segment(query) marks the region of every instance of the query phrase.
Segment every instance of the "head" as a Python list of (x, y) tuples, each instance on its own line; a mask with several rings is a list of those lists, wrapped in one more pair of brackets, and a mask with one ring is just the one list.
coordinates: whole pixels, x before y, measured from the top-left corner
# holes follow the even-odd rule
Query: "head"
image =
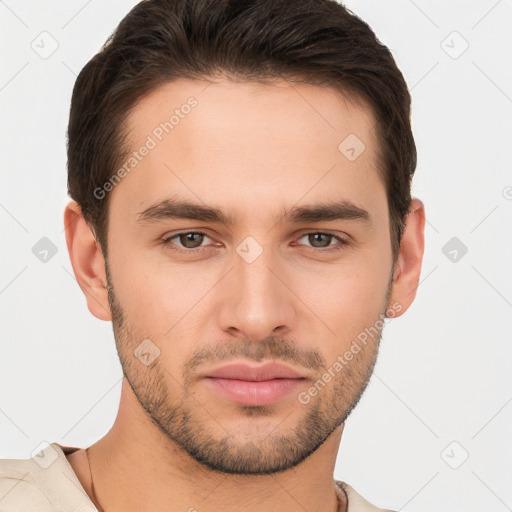
[[(80, 71), (73, 92), (68, 133), (68, 190), (73, 201), (66, 210), (66, 235), (75, 275), (86, 295), (90, 311), (100, 319), (111, 320), (123, 372), (148, 419), (174, 444), (210, 469), (229, 473), (256, 474), (277, 472), (295, 466), (313, 453), (346, 419), (366, 388), (375, 363), (385, 319), (403, 314), (412, 303), (418, 283), (423, 252), (424, 211), (421, 202), (411, 199), (410, 186), (417, 161), (410, 123), (410, 97), (407, 86), (388, 49), (378, 41), (370, 27), (334, 0), (298, 1), (147, 0), (133, 7), (99, 53)], [(241, 361), (256, 365), (265, 360), (289, 365), (303, 377), (294, 392), (265, 405), (241, 403), (216, 392), (206, 376), (220, 366)]]

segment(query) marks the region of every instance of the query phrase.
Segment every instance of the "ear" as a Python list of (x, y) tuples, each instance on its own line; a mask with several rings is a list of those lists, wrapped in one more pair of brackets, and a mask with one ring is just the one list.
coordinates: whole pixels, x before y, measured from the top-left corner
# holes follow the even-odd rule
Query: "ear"
[(100, 244), (96, 240), (83, 215), (80, 207), (76, 201), (71, 201), (66, 207), (64, 214), (64, 220), (67, 246), (72, 266), (76, 279), (86, 298), (89, 311), (100, 320), (111, 321), (111, 313), (108, 298), (104, 259)]
[[(400, 248), (400, 252), (395, 265), (392, 286), (388, 306), (388, 310), (396, 311), (394, 317), (401, 316), (411, 305), (415, 297), (419, 281), (424, 250), (425, 211), (423, 203), (418, 198), (413, 198), (410, 208), (405, 220), (405, 225)], [(401, 309), (397, 310), (391, 306), (396, 303), (400, 304)]]

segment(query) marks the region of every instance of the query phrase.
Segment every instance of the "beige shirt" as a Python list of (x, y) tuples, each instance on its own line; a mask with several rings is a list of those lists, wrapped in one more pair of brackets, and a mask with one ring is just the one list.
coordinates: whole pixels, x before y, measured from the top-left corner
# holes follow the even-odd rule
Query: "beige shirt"
[[(65, 455), (74, 452), (80, 448), (60, 445), (56, 443), (52, 443), (29, 459), (0, 459), (0, 512), (97, 512), (96, 508), (86, 493)], [(354, 489), (344, 482), (333, 480), (337, 485), (345, 490), (348, 497), (348, 512), (392, 512), (376, 508), (358, 494)]]

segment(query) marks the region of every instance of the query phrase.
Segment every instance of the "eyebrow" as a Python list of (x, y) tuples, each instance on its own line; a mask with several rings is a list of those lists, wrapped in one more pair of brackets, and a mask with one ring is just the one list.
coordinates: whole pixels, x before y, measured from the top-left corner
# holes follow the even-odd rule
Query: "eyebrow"
[[(154, 223), (162, 220), (179, 219), (186, 219), (216, 223), (230, 227), (235, 224), (235, 219), (232, 215), (228, 214), (217, 208), (187, 201), (178, 199), (165, 199), (150, 206), (137, 214), (137, 223)], [(284, 210), (279, 220), (280, 222), (297, 223), (313, 223), (338, 220), (354, 220), (369, 225), (373, 223), (368, 211), (346, 200), (334, 202), (326, 202), (310, 206), (294, 207)]]

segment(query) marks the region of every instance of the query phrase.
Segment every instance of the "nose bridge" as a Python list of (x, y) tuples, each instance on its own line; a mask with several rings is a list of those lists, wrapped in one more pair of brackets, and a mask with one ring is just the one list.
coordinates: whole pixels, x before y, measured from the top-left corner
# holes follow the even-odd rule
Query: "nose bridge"
[(221, 320), (223, 329), (235, 329), (250, 339), (258, 340), (270, 335), (278, 327), (291, 327), (294, 313), (293, 307), (292, 294), (284, 284), (286, 280), (285, 276), (278, 277), (283, 268), (274, 252), (269, 248), (265, 248), (252, 237), (247, 237), (236, 249), (236, 254), (233, 254), (233, 269), (230, 273), (226, 290), (227, 298), (223, 303)]

